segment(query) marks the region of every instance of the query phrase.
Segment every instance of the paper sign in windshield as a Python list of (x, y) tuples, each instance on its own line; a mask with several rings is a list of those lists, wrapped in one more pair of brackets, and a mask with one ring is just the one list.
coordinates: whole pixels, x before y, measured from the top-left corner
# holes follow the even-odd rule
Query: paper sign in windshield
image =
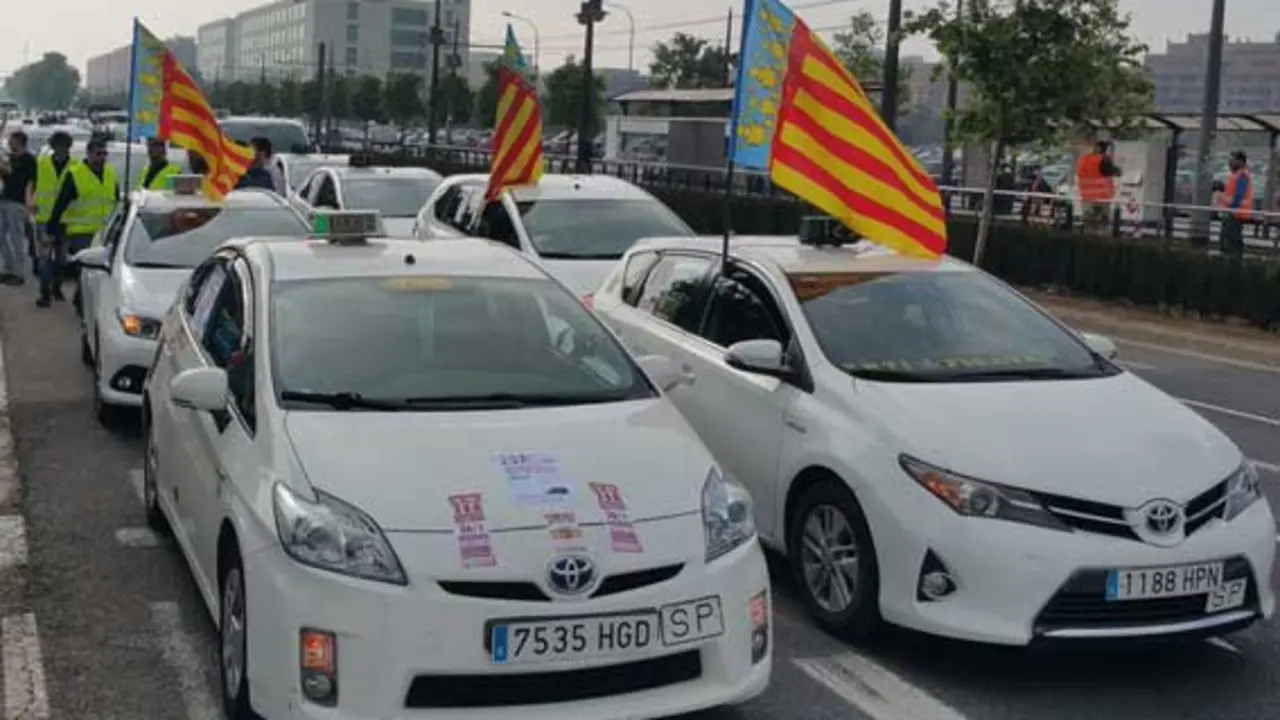
[(525, 453), (499, 453), (495, 458), (495, 463), (506, 479), (512, 504), (526, 507), (571, 506), (573, 501), (573, 487), (564, 479), (558, 458), (549, 453), (541, 452)]
[(612, 484), (590, 483), (590, 487), (596, 497), (598, 505), (604, 514), (613, 551), (619, 553), (642, 553), (643, 549), (633, 525), (629, 519), (626, 504), (618, 487)]
[(490, 534), (486, 526), (481, 493), (462, 493), (449, 495), (449, 500), (452, 507), (455, 526), (455, 536), (459, 548), (462, 568), (489, 567), (497, 565), (496, 556), (492, 546)]

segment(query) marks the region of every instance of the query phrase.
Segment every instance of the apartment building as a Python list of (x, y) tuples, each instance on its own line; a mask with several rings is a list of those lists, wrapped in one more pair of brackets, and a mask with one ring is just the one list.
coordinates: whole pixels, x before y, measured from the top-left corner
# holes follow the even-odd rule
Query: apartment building
[[(88, 92), (101, 95), (123, 93), (127, 92), (131, 71), (132, 45), (125, 45), (102, 54), (92, 57), (87, 61), (84, 79), (84, 87)], [(167, 40), (166, 43), (177, 59), (184, 67), (191, 69), (196, 67), (197, 55), (195, 38), (183, 36), (176, 36)]]
[[(435, 20), (436, 0), (281, 0), (200, 27), (198, 34), (197, 63), (207, 77), (220, 77), (227, 80), (257, 81), (264, 74), (273, 79), (291, 77), (300, 79), (314, 76), (318, 65), (318, 45), (325, 43), (328, 63), (338, 72), (384, 76), (394, 73), (415, 73), (429, 80), (431, 51), (430, 32)], [(460, 48), (461, 73), (467, 73), (468, 54), (465, 50), (470, 33), (470, 0), (440, 0), (441, 23), (447, 43), (440, 68), (445, 69), (456, 31)]]
[[(1280, 33), (1272, 41), (1258, 42), (1242, 39), (1229, 39), (1224, 47), (1220, 111), (1229, 113), (1280, 112)], [(1197, 113), (1201, 112), (1205, 89), (1209, 34), (1192, 34), (1183, 42), (1169, 43), (1163, 53), (1149, 55), (1147, 63), (1155, 88), (1155, 103), (1158, 111), (1171, 113), (1185, 112)]]

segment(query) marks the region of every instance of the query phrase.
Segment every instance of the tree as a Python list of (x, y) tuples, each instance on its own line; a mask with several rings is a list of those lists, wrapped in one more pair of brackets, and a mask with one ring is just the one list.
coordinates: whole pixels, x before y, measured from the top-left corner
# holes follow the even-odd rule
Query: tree
[(736, 61), (736, 54), (729, 57), (727, 67), (725, 47), (711, 45), (707, 40), (678, 31), (669, 41), (658, 43), (653, 49), (653, 60), (650, 65), (653, 87), (672, 89), (724, 88), (730, 84), (731, 68)]
[(352, 77), (334, 73), (330, 75), (329, 100), (330, 117), (339, 120), (345, 120), (351, 116), (351, 99)]
[(957, 139), (989, 148), (991, 159), (973, 262), (980, 264), (992, 220), (995, 183), (1004, 151), (1019, 146), (1058, 146), (1067, 139), (1093, 136), (1101, 127), (1116, 133), (1131, 130), (1151, 104), (1152, 88), (1142, 62), (1147, 48), (1130, 34), (1131, 16), (1120, 13), (1118, 0), (967, 0), (963, 16), (958, 18), (945, 2), (903, 23), (907, 34), (923, 34), (933, 40), (958, 81), (969, 86), (966, 106), (955, 114), (953, 125)]
[(454, 125), (466, 125), (471, 121), (475, 100), (475, 95), (472, 91), (465, 77), (458, 75), (452, 74), (442, 78), (439, 87), (442, 109), (445, 117)]
[(56, 52), (47, 52), (39, 61), (22, 66), (7, 79), (4, 86), (6, 94), (28, 108), (42, 110), (63, 110), (68, 108), (76, 98), (80, 83), (79, 71), (68, 64), (66, 55)]
[(481, 126), (490, 128), (494, 126), (498, 100), (498, 86), (500, 62), (495, 60), (488, 62), (484, 65), (485, 81), (475, 95), (474, 106), (476, 119)]
[(265, 75), (253, 86), (251, 104), (254, 112), (263, 115), (274, 115), (277, 111), (279, 96), (277, 88), (268, 81)]
[(426, 110), (421, 94), (422, 86), (422, 79), (420, 75), (406, 73), (390, 75), (385, 85), (382, 101), (386, 117), (399, 126), (402, 136), (409, 124), (424, 115)]
[[(860, 82), (882, 84), (884, 67), (883, 49), (886, 37), (884, 30), (874, 14), (867, 10), (861, 10), (852, 15), (846, 29), (834, 34), (832, 49), (835, 55)], [(898, 90), (899, 110), (905, 109), (910, 102), (909, 92), (910, 68), (900, 68)]]
[(227, 85), (226, 90), (227, 109), (234, 114), (242, 114), (253, 112), (255, 104), (255, 86), (249, 84), (244, 81), (237, 80)]
[(384, 116), (383, 107), (383, 90), (381, 78), (370, 75), (361, 75), (356, 79), (354, 88), (351, 95), (351, 103), (354, 116), (358, 118), (364, 122), (365, 138), (365, 144), (367, 147), (370, 130), (370, 123), (382, 120)]
[(304, 107), (302, 103), (302, 84), (290, 77), (285, 77), (277, 87), (277, 106), (279, 113), (287, 117), (295, 117), (301, 114)]
[[(583, 77), (582, 66), (578, 64), (574, 56), (569, 55), (563, 64), (546, 77), (545, 90), (541, 100), (543, 113), (544, 127), (578, 127), (582, 103)], [(592, 127), (602, 129), (603, 112), (605, 108), (605, 81), (597, 73), (594, 78), (596, 87), (595, 98), (595, 120)]]

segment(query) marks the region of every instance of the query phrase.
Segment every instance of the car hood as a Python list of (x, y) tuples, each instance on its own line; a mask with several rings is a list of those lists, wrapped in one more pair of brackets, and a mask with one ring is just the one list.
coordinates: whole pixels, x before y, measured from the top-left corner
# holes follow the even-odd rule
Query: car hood
[(547, 272), (568, 287), (575, 295), (580, 296), (595, 292), (618, 264), (616, 260), (551, 260), (543, 259), (539, 261)]
[(955, 384), (901, 384), (858, 381), (853, 404), (889, 432), (893, 445), (922, 460), (959, 473), (1018, 487), (1134, 508), (1155, 497), (1187, 501), (1229, 475), (1243, 459), (1238, 448), (1217, 428), (1175, 399), (1128, 372), (1111, 377), (1082, 380), (995, 382)]
[(547, 523), (539, 503), (521, 501), (496, 462), (497, 453), (547, 453), (558, 459), (563, 483), (571, 489), (566, 505), (574, 509), (580, 522), (601, 522), (604, 516), (588, 483), (616, 484), (633, 521), (699, 512), (703, 485), (713, 461), (696, 436), (666, 399), (559, 408), (447, 413), (290, 411), (285, 418), (286, 432), (310, 484), (364, 510), (387, 531), (452, 530), (453, 518), (449, 494), (481, 492), (486, 520), (491, 529), (541, 527)]
[(139, 268), (123, 265), (120, 273), (121, 307), (129, 312), (156, 319), (162, 319), (172, 305), (180, 288), (190, 276), (192, 269), (165, 269)]

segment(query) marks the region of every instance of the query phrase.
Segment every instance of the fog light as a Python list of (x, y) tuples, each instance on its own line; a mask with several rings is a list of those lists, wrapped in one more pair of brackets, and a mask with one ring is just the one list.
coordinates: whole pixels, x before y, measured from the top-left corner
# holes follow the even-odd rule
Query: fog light
[(310, 629), (303, 629), (300, 634), (300, 686), (305, 697), (316, 704), (331, 706), (336, 704), (338, 695), (336, 657), (336, 638), (333, 633)]
[(921, 565), (918, 583), (917, 596), (917, 602), (933, 602), (943, 599), (956, 591), (958, 587), (948, 568), (933, 551), (928, 550)]
[(767, 591), (763, 591), (749, 599), (749, 615), (752, 629), (751, 638), (751, 650), (752, 664), (757, 664), (769, 654), (769, 604)]

